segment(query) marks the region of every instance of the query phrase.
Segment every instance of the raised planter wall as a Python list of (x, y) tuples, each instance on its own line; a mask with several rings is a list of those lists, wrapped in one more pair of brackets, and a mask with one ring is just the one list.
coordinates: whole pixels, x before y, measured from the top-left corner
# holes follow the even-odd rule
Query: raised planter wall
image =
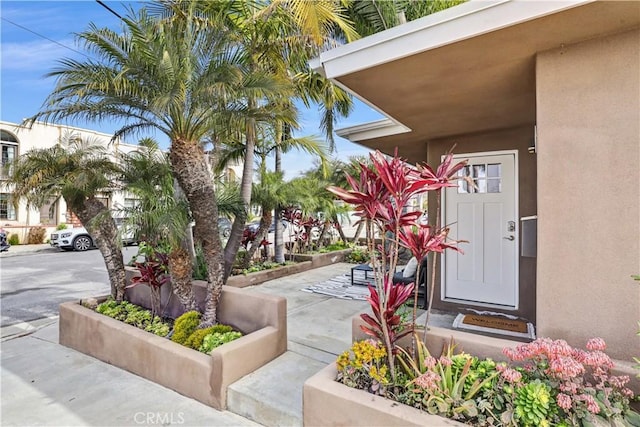
[[(312, 265), (311, 269), (312, 268), (317, 268), (322, 267), (336, 263), (340, 262), (344, 262), (345, 260), (352, 251), (352, 249), (343, 249), (345, 250), (334, 251), (325, 253), (313, 254), (294, 254), (294, 261), (300, 262), (311, 261)], [(290, 258), (285, 254), (285, 260)]]
[[(227, 386), (286, 352), (287, 344), (286, 315), (286, 298), (245, 291), (229, 287), (223, 287), (218, 316), (219, 322), (230, 325), (245, 333), (243, 337), (215, 349), (208, 355), (201, 353), (90, 310), (75, 302), (60, 304), (59, 343), (131, 372), (162, 385), (217, 409), (225, 409)], [(132, 289), (143, 289), (142, 285)]]
[(267, 281), (274, 280), (286, 276), (306, 271), (315, 268), (310, 260), (294, 264), (256, 272), (243, 275), (234, 275), (229, 277), (227, 281), (227, 286), (231, 286), (239, 288), (261, 284)]
[(303, 425), (308, 427), (323, 426), (447, 426), (463, 426), (463, 424), (437, 416), (431, 415), (425, 412), (364, 391), (349, 387), (335, 381), (337, 371), (334, 362), (306, 381), (303, 387)]
[[(465, 425), (448, 419), (430, 414), (369, 393), (365, 391), (348, 387), (335, 381), (337, 373), (336, 364), (332, 363), (321, 371), (307, 380), (303, 388), (303, 418), (305, 426), (388, 426), (393, 425), (424, 426)], [(489, 357), (498, 361), (506, 361), (501, 349), (508, 347), (517, 347), (521, 342), (484, 336), (450, 329), (431, 327), (428, 332), (426, 344), (432, 355), (438, 357), (453, 337), (458, 349), (482, 358)], [(636, 394), (640, 393), (638, 378), (630, 363), (615, 360), (614, 375), (629, 375), (632, 379), (630, 387)], [(363, 322), (359, 317), (353, 317), (352, 322), (352, 336), (354, 341), (371, 338), (359, 329)], [(405, 345), (409, 344), (410, 337), (406, 337)], [(637, 404), (631, 404), (637, 410)]]

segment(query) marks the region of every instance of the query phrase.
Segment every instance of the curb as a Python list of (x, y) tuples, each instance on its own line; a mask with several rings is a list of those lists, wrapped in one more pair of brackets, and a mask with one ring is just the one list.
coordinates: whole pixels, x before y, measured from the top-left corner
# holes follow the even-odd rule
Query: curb
[(30, 321), (18, 323), (0, 328), (0, 333), (1, 335), (0, 342), (3, 342), (32, 334), (42, 328), (50, 325), (58, 321), (59, 316), (54, 316), (52, 317), (48, 317), (36, 319)]
[(19, 256), (32, 254), (46, 252), (58, 252), (60, 249), (54, 247), (38, 248), (32, 248), (15, 250), (11, 251), (13, 247), (8, 250), (8, 251), (0, 253), (0, 258), (5, 258)]

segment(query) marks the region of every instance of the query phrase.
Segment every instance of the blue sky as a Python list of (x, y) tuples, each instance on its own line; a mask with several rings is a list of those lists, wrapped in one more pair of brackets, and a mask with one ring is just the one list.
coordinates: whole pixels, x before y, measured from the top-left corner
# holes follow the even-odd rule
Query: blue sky
[[(1, 0), (0, 4), (1, 52), (1, 79), (0, 120), (17, 122), (36, 113), (55, 84), (54, 79), (43, 77), (56, 66), (56, 61), (62, 58), (81, 58), (82, 48), (75, 43), (74, 34), (85, 30), (90, 22), (115, 29), (121, 28), (119, 18), (93, 0), (59, 1), (11, 1)], [(308, 155), (292, 152), (284, 155), (283, 164), (287, 180), (312, 167), (313, 159)], [(338, 124), (337, 128), (349, 126), (379, 119), (381, 115), (358, 101), (353, 113)], [(302, 126), (299, 135), (321, 135), (317, 109), (302, 110), (300, 122)], [(362, 155), (368, 153), (366, 149), (336, 136), (336, 151), (333, 156), (343, 159), (355, 155)], [(110, 122), (97, 123), (74, 122), (70, 125), (111, 133), (118, 128), (118, 123)], [(141, 2), (102, 1), (119, 14), (125, 16), (128, 7), (140, 8)], [(154, 135), (165, 147), (168, 139), (161, 135)], [(126, 140), (135, 144), (138, 140)]]

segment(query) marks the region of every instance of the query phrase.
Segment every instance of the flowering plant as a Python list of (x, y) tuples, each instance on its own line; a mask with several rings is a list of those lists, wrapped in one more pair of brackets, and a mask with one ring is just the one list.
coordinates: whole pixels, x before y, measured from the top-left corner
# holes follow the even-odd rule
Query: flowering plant
[[(415, 353), (399, 348), (394, 369), (385, 366), (385, 349), (382, 343), (370, 340), (353, 343), (352, 352), (346, 352), (337, 359), (338, 381), (350, 386), (367, 390), (428, 412), (477, 426), (640, 426), (640, 415), (629, 407), (629, 403), (634, 397), (632, 391), (626, 387), (629, 377), (611, 375), (612, 361), (604, 352), (606, 343), (600, 338), (589, 339), (585, 350), (572, 347), (564, 341), (545, 338), (502, 351), (509, 360), (505, 362), (497, 362), (463, 353), (455, 354), (455, 345), (451, 342), (440, 357), (432, 356), (422, 341), (416, 336), (418, 345)], [(396, 370), (396, 382), (390, 378)]]
[[(451, 186), (456, 174), (467, 162), (460, 162), (453, 166), (453, 156), (450, 152), (435, 172), (428, 165), (412, 167), (398, 157), (389, 158), (378, 151), (370, 155), (371, 166), (360, 163), (360, 174), (357, 179), (347, 174), (346, 178), (351, 188), (328, 187), (329, 191), (348, 204), (353, 205), (355, 213), (366, 226), (367, 243), (375, 278), (375, 287), (371, 287), (368, 299), (374, 316), (365, 313), (361, 316), (367, 324), (361, 328), (367, 334), (380, 340), (385, 346), (388, 366), (394, 366), (397, 340), (412, 331), (416, 316), (418, 290), (414, 283), (394, 285), (392, 277), (397, 265), (399, 245), (406, 246), (419, 261), (430, 252), (442, 252), (448, 248), (459, 250), (454, 242), (446, 242), (448, 230), (417, 224), (422, 212), (408, 210), (411, 198), (418, 194)], [(413, 323), (403, 324), (397, 311), (414, 293)], [(381, 237), (383, 243), (376, 248), (374, 239), (376, 235)], [(395, 371), (391, 370), (391, 379), (395, 380)]]

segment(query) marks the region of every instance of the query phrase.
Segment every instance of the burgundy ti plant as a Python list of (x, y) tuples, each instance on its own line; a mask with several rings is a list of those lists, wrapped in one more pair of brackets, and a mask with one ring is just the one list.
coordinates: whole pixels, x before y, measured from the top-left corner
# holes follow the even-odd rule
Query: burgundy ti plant
[[(397, 156), (390, 158), (377, 151), (371, 154), (371, 166), (360, 163), (360, 174), (357, 179), (347, 174), (346, 178), (351, 190), (332, 186), (327, 189), (347, 203), (353, 205), (355, 213), (365, 223), (368, 248), (371, 255), (371, 262), (375, 272), (375, 288), (370, 287), (370, 296), (368, 300), (371, 305), (374, 317), (365, 314), (361, 316), (368, 326), (363, 326), (364, 332), (381, 340), (386, 348), (389, 366), (394, 366), (395, 345), (398, 338), (412, 330), (413, 325), (400, 325), (400, 319), (396, 313), (399, 307), (406, 302), (413, 292), (415, 284), (393, 284), (392, 276), (396, 269), (398, 258), (398, 248), (401, 244), (409, 248), (417, 259), (421, 260), (430, 251), (441, 252), (448, 247), (456, 249), (456, 242), (446, 242), (447, 231), (429, 227), (421, 227), (416, 223), (422, 212), (407, 210), (412, 198), (419, 194), (455, 185), (451, 181), (456, 178), (457, 171), (465, 165), (466, 161), (452, 166), (452, 153), (447, 155), (443, 164), (434, 171), (427, 164), (414, 168)], [(382, 238), (382, 243), (377, 249), (373, 243), (376, 236)], [(376, 251), (382, 255), (376, 258)]]
[(135, 263), (135, 267), (138, 271), (140, 275), (132, 278), (131, 283), (127, 288), (131, 288), (141, 284), (147, 285), (150, 289), (151, 297), (151, 304), (152, 316), (159, 315), (161, 311), (161, 287), (170, 281), (170, 277), (168, 273), (168, 255), (156, 251), (149, 247), (145, 251), (145, 261)]

